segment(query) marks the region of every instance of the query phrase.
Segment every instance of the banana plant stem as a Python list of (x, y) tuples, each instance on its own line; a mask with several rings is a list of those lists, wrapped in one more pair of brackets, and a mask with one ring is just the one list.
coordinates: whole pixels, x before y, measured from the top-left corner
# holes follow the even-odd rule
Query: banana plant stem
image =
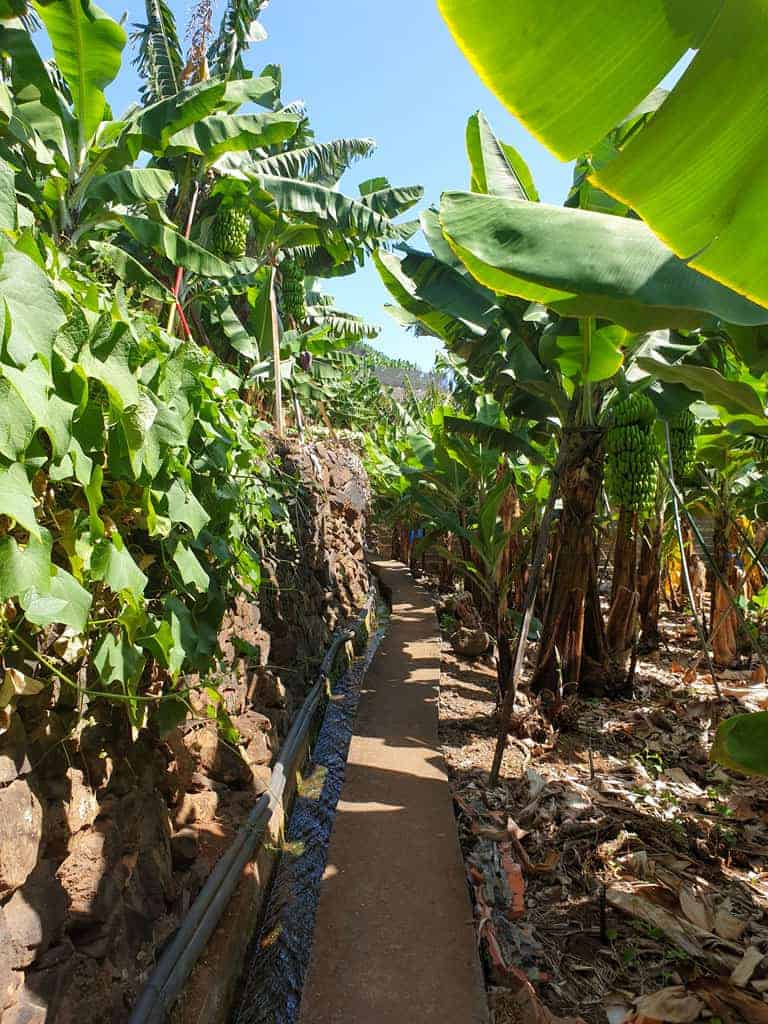
[[(695, 519), (688, 509), (682, 503), (682, 498), (673, 477), (659, 459), (660, 465), (669, 483), (673, 494), (681, 504), (682, 510), (691, 526), (696, 538), (715, 577), (721, 586), (739, 621), (740, 625), (763, 668), (768, 672), (768, 658), (755, 637), (752, 629), (740, 605), (707, 545)], [(671, 446), (668, 438), (668, 453)]]
[(564, 439), (553, 471), (549, 496), (543, 513), (531, 566), (525, 601), (525, 609), (521, 625), (511, 672), (500, 713), (499, 729), (493, 762), (489, 778), (489, 786), (495, 786), (498, 781), (511, 722), (531, 624), (538, 591), (560, 484), (560, 478), (566, 462), (567, 445)]
[(668, 468), (659, 460), (661, 468), (668, 481), (672, 495), (673, 511), (681, 561), (681, 571), (701, 647), (707, 661), (709, 671), (717, 697), (721, 700), (722, 696), (716, 676), (714, 664), (699, 613), (697, 609), (690, 576), (680, 513), (682, 498), (675, 483), (670, 429), (668, 421), (664, 423)]

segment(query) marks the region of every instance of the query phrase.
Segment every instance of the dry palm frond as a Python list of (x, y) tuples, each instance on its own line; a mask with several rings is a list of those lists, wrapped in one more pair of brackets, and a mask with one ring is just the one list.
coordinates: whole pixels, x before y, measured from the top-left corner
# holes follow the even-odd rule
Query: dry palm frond
[(182, 79), (185, 84), (193, 84), (207, 80), (210, 76), (207, 54), (210, 39), (213, 34), (213, 19), (215, 0), (197, 0), (192, 10), (188, 24), (186, 34), (189, 44), (186, 64), (182, 73)]

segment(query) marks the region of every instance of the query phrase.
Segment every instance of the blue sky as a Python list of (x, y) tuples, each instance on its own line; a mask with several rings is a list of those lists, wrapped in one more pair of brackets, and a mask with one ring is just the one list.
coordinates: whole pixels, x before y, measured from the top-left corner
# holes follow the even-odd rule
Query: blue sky
[[(469, 187), (464, 135), (467, 118), (478, 108), (485, 111), (499, 136), (519, 150), (530, 165), (544, 201), (561, 203), (567, 193), (571, 169), (559, 163), (507, 113), (476, 77), (452, 41), (433, 0), (391, 0), (385, 5), (363, 0), (274, 0), (261, 18), (270, 38), (250, 48), (249, 64), (255, 71), (270, 63), (280, 63), (284, 73), (283, 99), (304, 99), (319, 139), (357, 135), (375, 137), (379, 146), (373, 157), (354, 166), (341, 185), (345, 191), (356, 195), (358, 181), (384, 174), (395, 184), (422, 184), (425, 189), (425, 205), (436, 203), (444, 190)], [(341, 306), (383, 327), (377, 346), (389, 354), (412, 360), (427, 369), (432, 365), (437, 346), (428, 339), (415, 338), (401, 330), (382, 308), (389, 298), (372, 265), (349, 278), (327, 282)], [(137, 79), (126, 59), (126, 67), (109, 95), (117, 114), (137, 95)], [(100, 5), (118, 20), (127, 9), (129, 24), (143, 20), (144, 3), (100, 0)], [(190, 4), (184, 0), (171, 0), (181, 28), (186, 24)]]

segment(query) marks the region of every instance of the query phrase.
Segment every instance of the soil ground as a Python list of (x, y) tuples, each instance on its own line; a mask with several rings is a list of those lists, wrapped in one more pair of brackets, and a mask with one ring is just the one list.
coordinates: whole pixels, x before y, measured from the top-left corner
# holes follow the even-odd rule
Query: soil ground
[(749, 669), (720, 673), (720, 700), (708, 675), (688, 668), (698, 648), (689, 616), (665, 617), (661, 652), (639, 660), (634, 700), (575, 701), (554, 731), (523, 691), (506, 751), (500, 784), (491, 790), (487, 783), (495, 742), (495, 673), (491, 659), (471, 661), (455, 657), (447, 637), (453, 623), (444, 618), (439, 732), (449, 774), (492, 1011), (496, 1024), (551, 1024), (553, 1017), (580, 1018), (592, 1024), (670, 1020), (685, 1024), (704, 1018), (719, 1024), (768, 1023), (768, 783), (741, 778), (709, 763), (708, 751), (718, 722), (731, 714), (768, 707), (768, 688), (752, 679)]

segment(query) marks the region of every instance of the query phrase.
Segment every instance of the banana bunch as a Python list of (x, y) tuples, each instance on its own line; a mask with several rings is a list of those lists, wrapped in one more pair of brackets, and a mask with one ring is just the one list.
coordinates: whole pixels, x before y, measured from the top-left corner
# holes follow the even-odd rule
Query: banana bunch
[(650, 511), (655, 500), (657, 485), (657, 471), (656, 460), (658, 449), (653, 430), (656, 414), (655, 406), (646, 396), (636, 394), (614, 405), (610, 416), (606, 444), (607, 455), (605, 480), (608, 493), (613, 503), (627, 510), (643, 514)]
[(245, 254), (250, 221), (247, 210), (237, 207), (221, 207), (218, 212), (214, 221), (212, 232), (213, 250), (218, 256), (242, 258)]
[(670, 435), (674, 474), (676, 481), (683, 481), (691, 474), (695, 462), (696, 450), (697, 422), (690, 410), (685, 410), (674, 417), (669, 421)]
[(292, 257), (286, 257), (280, 265), (281, 283), (282, 312), (285, 317), (291, 318), (298, 323), (302, 323), (306, 318), (306, 306), (304, 282), (304, 271), (301, 265)]

